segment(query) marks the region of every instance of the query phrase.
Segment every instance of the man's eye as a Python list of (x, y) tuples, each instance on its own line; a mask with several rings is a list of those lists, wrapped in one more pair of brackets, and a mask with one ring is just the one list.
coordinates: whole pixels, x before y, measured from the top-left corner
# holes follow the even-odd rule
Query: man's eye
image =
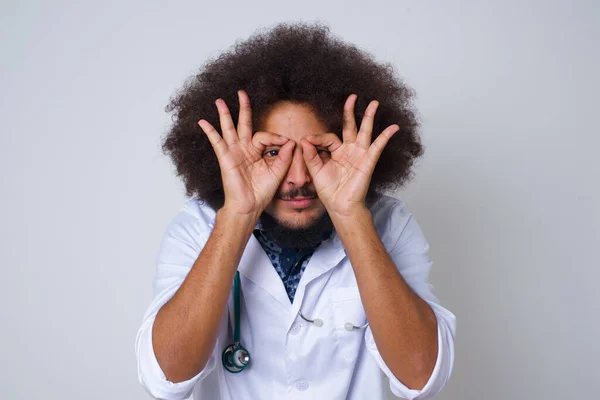
[(331, 155), (331, 152), (327, 150), (323, 149), (318, 149), (317, 152), (322, 155), (329, 156)]
[(269, 150), (264, 153), (263, 156), (272, 157), (274, 157), (278, 155), (278, 150), (274, 149), (270, 150)]

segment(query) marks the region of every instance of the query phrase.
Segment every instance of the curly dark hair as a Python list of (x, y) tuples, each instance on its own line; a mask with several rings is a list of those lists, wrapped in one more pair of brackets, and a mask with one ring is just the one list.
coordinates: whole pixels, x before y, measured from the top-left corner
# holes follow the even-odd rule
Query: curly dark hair
[(219, 130), (219, 116), (214, 101), (218, 98), (225, 100), (231, 112), (233, 121), (236, 126), (239, 109), (237, 90), (242, 89), (248, 93), (252, 105), (253, 131), (260, 130), (261, 120), (275, 103), (284, 100), (309, 106), (329, 130), (342, 138), (342, 125), (343, 107), (348, 96), (353, 93), (358, 95), (355, 108), (356, 121), (359, 126), (369, 101), (378, 100), (379, 104), (374, 121), (373, 140), (388, 126), (397, 123), (401, 129), (392, 136), (381, 155), (372, 176), (366, 199), (367, 203), (377, 201), (385, 191), (398, 189), (411, 179), (413, 162), (424, 153), (420, 139), (418, 115), (412, 104), (414, 93), (395, 73), (392, 65), (377, 63), (370, 54), (332, 35), (328, 26), (320, 22), (279, 23), (270, 30), (259, 29), (245, 41), (236, 41), (231, 48), (214, 59), (209, 59), (195, 76), (188, 78), (182, 88), (171, 99), (165, 110), (172, 114), (173, 123), (162, 144), (164, 154), (170, 156), (177, 170), (177, 176), (183, 177), (187, 196), (196, 195), (216, 210), (224, 205), (224, 193), (218, 160), (207, 137), (196, 122), (205, 118)]

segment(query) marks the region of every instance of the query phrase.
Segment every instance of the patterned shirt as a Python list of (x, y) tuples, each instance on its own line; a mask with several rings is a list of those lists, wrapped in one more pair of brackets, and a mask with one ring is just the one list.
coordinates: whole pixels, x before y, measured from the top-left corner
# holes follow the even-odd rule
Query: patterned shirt
[[(299, 249), (291, 248), (282, 248), (270, 239), (266, 231), (262, 230), (262, 226), (259, 220), (253, 232), (253, 233), (267, 254), (275, 269), (282, 280), (289, 298), (292, 303), (301, 277), (313, 253), (319, 245), (313, 248), (303, 248)], [(327, 239), (326, 235), (323, 240)]]

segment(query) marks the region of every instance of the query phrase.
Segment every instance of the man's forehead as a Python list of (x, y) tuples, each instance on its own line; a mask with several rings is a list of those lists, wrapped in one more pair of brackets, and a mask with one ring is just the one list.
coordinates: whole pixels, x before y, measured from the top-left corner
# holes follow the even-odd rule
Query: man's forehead
[(262, 119), (261, 123), (260, 130), (278, 134), (299, 142), (302, 137), (314, 134), (327, 133), (327, 127), (321, 122), (316, 114), (310, 106), (303, 104), (286, 101), (277, 103), (270, 109)]

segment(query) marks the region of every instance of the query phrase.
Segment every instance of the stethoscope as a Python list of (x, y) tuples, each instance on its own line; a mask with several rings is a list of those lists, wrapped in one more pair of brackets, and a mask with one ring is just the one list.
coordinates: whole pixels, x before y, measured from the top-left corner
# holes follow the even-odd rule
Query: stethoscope
[[(239, 271), (236, 271), (233, 287), (234, 305), (234, 316), (235, 320), (234, 333), (234, 343), (226, 347), (222, 354), (222, 362), (225, 369), (232, 373), (238, 373), (248, 366), (251, 359), (248, 350), (243, 347), (240, 342), (240, 282)], [(319, 327), (323, 327), (323, 320), (318, 318), (310, 319), (304, 316), (299, 309), (299, 314), (302, 319)], [(368, 322), (361, 326), (356, 326), (350, 322), (346, 322), (343, 327), (348, 331), (366, 328), (369, 324)]]
[(240, 332), (239, 328), (240, 324), (240, 282), (239, 271), (236, 271), (233, 287), (235, 324), (234, 329), (234, 343), (225, 348), (222, 354), (222, 361), (224, 366), (229, 372), (238, 373), (248, 366), (250, 362), (250, 354), (240, 343)]

